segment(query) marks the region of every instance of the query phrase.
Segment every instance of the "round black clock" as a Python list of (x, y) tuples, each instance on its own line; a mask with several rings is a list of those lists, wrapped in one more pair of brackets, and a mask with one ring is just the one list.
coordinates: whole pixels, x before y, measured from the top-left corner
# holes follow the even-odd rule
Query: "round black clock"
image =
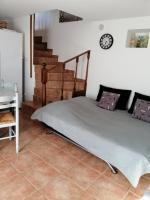
[(105, 33), (107, 34), (102, 35), (99, 42), (101, 48), (104, 49), (109, 49), (113, 44), (113, 38), (111, 34)]

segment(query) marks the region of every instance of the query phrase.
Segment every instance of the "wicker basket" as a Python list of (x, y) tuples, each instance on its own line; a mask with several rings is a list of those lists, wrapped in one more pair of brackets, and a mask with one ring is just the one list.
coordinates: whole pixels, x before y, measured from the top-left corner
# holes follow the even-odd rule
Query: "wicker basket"
[(5, 28), (7, 28), (7, 22), (5, 21), (1, 21), (0, 19), (0, 29)]

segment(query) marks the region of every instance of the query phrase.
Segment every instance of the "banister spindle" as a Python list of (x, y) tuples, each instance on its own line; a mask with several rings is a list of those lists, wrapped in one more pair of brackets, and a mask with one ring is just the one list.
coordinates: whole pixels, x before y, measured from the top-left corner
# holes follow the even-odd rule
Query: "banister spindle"
[(65, 65), (67, 64), (63, 63), (63, 68), (61, 74), (62, 85), (61, 86), (61, 100), (63, 100), (63, 96), (64, 84), (64, 75)]
[(74, 85), (74, 93), (76, 90), (76, 82), (78, 69), (79, 57), (76, 57), (76, 67), (75, 72)]
[(42, 106), (46, 105), (46, 88), (47, 78), (47, 74), (46, 63), (43, 63), (42, 66), (41, 75), (42, 89)]
[(90, 49), (87, 54), (87, 64), (86, 71), (85, 84), (85, 89), (84, 89), (86, 93), (87, 83), (88, 73), (89, 67), (90, 53)]

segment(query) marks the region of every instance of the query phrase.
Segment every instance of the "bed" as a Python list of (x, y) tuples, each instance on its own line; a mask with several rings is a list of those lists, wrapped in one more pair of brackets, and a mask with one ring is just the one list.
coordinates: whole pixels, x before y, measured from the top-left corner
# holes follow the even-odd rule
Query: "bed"
[(31, 118), (38, 120), (43, 122), (57, 131), (61, 133), (83, 147), (93, 154), (116, 167), (122, 172), (134, 187), (136, 187), (138, 183), (141, 176), (147, 173), (150, 173), (150, 124), (133, 118), (125, 111), (117, 110), (113, 112), (97, 107), (97, 103), (96, 101), (86, 97), (79, 97), (68, 100), (61, 101), (49, 104), (39, 109), (34, 112)]

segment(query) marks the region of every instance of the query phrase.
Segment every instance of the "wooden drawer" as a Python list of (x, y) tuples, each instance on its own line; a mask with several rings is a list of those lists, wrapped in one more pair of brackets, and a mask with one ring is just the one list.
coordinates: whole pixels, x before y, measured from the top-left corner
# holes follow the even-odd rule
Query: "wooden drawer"
[(46, 85), (47, 89), (60, 89), (62, 86), (62, 81), (48, 81)]
[(65, 81), (63, 87), (64, 90), (73, 90), (74, 88), (74, 81)]
[(61, 89), (47, 89), (46, 92), (46, 98), (47, 102), (51, 102), (61, 100), (61, 91), (62, 93)]
[(62, 79), (62, 73), (48, 73), (47, 80), (50, 81), (61, 81)]

